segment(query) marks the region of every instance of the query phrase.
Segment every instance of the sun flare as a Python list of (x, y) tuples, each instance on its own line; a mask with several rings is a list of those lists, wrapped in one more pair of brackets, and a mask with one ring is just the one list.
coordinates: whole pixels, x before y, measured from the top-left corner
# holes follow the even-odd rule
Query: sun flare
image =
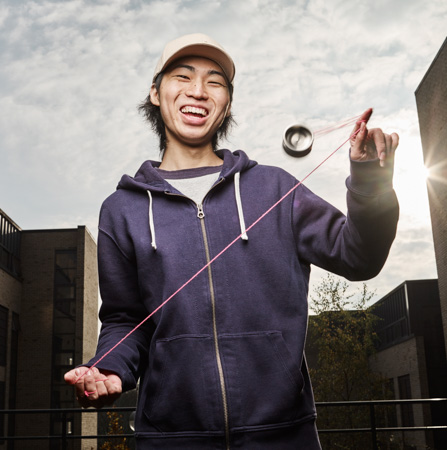
[(430, 219), (428, 202), (427, 183), (431, 175), (429, 170), (424, 164), (421, 149), (410, 149), (406, 152), (396, 153), (396, 161), (394, 179), (394, 187), (400, 203), (402, 215), (410, 216), (412, 220), (425, 224), (430, 224)]

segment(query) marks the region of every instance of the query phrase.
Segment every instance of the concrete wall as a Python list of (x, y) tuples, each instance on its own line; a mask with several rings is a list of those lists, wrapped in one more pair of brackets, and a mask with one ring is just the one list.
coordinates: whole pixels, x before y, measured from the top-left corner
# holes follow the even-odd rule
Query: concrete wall
[(447, 178), (447, 85), (446, 81), (447, 73), (447, 38), (416, 91), (416, 98), (422, 144), (425, 164), (430, 170), (430, 176), (427, 183), (437, 268), (445, 342), (447, 347), (447, 186), (446, 182)]
[[(95, 354), (98, 334), (98, 287), (97, 264), (97, 247), (95, 242), (88, 230), (84, 227), (79, 227), (77, 253), (78, 261), (83, 261), (82, 265), (78, 264), (79, 270), (77, 282), (77, 292), (83, 297), (82, 308), (77, 309), (77, 323), (76, 364), (88, 361)], [(79, 431), (81, 435), (97, 435), (97, 413), (82, 414)], [(96, 440), (82, 440), (82, 450), (87, 450), (96, 449)], [(77, 426), (75, 426), (75, 433), (77, 430)]]
[[(410, 376), (411, 391), (413, 399), (428, 398), (428, 391), (427, 374), (425, 366), (425, 360), (424, 341), (422, 337), (414, 337), (395, 345), (377, 353), (370, 361), (370, 365), (372, 370), (380, 373), (387, 378), (393, 380), (395, 398), (399, 399), (399, 393), (398, 378), (406, 375)], [(409, 445), (415, 445), (418, 450), (426, 449), (431, 443), (432, 439), (430, 435), (426, 436), (424, 432), (414, 432), (396, 433), (402, 441)], [(428, 407), (417, 404), (413, 406), (414, 426), (422, 426), (427, 424), (431, 424), (430, 412)], [(402, 420), (399, 407), (397, 413), (398, 426), (402, 426)]]

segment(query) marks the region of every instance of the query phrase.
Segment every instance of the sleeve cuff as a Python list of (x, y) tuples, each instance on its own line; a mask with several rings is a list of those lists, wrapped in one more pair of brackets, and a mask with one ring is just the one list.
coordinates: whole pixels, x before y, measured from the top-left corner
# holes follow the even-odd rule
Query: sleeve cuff
[(346, 185), (349, 190), (360, 195), (367, 196), (373, 196), (382, 194), (393, 190), (393, 164), (389, 164), (384, 167), (380, 167), (380, 162), (378, 158), (377, 159), (365, 161), (356, 161), (350, 160), (350, 175), (346, 181)]

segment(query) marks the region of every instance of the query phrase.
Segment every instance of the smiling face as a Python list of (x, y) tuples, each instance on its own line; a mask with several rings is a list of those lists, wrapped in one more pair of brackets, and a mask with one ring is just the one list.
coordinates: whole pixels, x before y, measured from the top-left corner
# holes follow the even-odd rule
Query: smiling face
[(212, 140), (225, 118), (230, 115), (230, 95), (226, 79), (219, 65), (208, 59), (199, 57), (185, 57), (176, 61), (168, 67), (164, 74), (159, 90), (152, 86), (150, 96), (151, 102), (159, 107), (165, 126), (167, 142), (167, 150), (174, 146), (183, 146), (197, 148), (202, 147), (212, 149)]

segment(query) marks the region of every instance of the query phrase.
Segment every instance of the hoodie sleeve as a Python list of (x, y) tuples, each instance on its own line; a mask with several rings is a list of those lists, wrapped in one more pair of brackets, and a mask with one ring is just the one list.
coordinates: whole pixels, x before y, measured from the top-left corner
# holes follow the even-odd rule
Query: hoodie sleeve
[[(150, 325), (146, 323), (135, 329), (144, 319), (149, 314), (140, 299), (138, 277), (135, 263), (132, 258), (117, 241), (112, 232), (108, 231), (113, 220), (111, 213), (103, 206), (100, 218), (98, 241), (98, 260), (99, 280), (102, 303), (99, 314), (102, 325), (95, 357), (86, 365), (92, 365), (118, 343), (122, 339), (130, 333), (132, 333), (102, 360), (98, 364), (98, 368), (115, 372), (121, 378), (124, 391), (134, 388), (139, 376), (139, 369), (148, 352), (151, 335)], [(124, 239), (127, 233), (118, 233)], [(115, 227), (120, 225), (115, 223)]]
[(377, 275), (383, 267), (396, 233), (399, 210), (397, 199), (392, 186), (393, 167), (381, 168), (378, 160), (362, 162), (351, 161), (351, 174), (347, 181), (347, 202), (348, 212), (347, 216), (302, 186), (294, 192), (293, 211), (295, 237), (299, 254), (302, 258), (310, 263), (354, 281), (369, 279)]

